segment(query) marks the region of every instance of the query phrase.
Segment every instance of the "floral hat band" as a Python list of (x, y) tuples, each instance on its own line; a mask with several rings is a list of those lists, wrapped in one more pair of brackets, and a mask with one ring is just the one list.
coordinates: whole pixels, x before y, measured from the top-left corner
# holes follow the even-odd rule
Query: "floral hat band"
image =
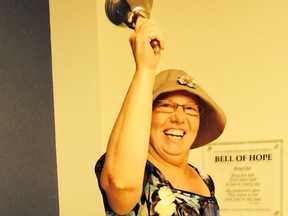
[(160, 94), (182, 90), (186, 91), (194, 95), (198, 96), (201, 104), (204, 108), (205, 112), (200, 116), (200, 124), (198, 132), (195, 141), (191, 144), (191, 148), (196, 148), (202, 146), (211, 142), (218, 138), (222, 133), (225, 127), (226, 123), (226, 117), (222, 109), (218, 105), (199, 85), (195, 83), (194, 78), (193, 78), (183, 70), (172, 69), (168, 69), (163, 71), (156, 75), (153, 90), (153, 102)]

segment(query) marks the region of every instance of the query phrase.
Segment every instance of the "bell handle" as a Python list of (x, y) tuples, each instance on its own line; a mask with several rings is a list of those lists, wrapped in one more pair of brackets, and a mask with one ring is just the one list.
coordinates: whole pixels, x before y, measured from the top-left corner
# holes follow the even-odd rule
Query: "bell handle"
[(156, 53), (160, 52), (160, 44), (158, 40), (157, 39), (153, 39), (153, 41), (152, 39), (150, 43), (151, 45), (151, 46), (153, 49), (155, 53)]

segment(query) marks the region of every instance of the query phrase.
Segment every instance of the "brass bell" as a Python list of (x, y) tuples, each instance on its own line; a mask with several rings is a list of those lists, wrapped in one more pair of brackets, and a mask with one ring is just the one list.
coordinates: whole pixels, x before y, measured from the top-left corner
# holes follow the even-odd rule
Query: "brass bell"
[[(114, 24), (118, 26), (126, 26), (134, 30), (136, 22), (139, 16), (149, 19), (150, 17), (150, 12), (153, 4), (153, 0), (106, 0), (105, 3), (105, 9), (106, 15), (110, 21)], [(160, 51), (160, 47), (159, 43), (156, 39), (151, 41), (151, 45), (156, 53)]]

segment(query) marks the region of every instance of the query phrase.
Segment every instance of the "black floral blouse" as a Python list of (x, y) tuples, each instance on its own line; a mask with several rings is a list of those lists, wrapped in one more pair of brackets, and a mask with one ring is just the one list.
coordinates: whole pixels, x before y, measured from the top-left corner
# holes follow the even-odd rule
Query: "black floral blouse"
[[(210, 191), (211, 196), (207, 197), (174, 188), (158, 169), (151, 163), (147, 160), (145, 171), (142, 194), (138, 202), (132, 210), (125, 216), (219, 216), (219, 208), (215, 197), (214, 196), (214, 184), (211, 177), (201, 172), (196, 168), (192, 166), (207, 185)], [(103, 198), (106, 216), (117, 216), (118, 214), (114, 212), (110, 207), (105, 193), (99, 184), (99, 185)], [(98, 161), (96, 165), (95, 170), (98, 180), (99, 181), (105, 158), (104, 154)]]

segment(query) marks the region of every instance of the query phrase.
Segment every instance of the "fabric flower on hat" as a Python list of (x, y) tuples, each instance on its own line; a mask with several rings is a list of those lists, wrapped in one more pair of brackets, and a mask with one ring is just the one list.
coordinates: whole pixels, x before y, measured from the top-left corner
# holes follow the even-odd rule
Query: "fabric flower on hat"
[(166, 186), (164, 186), (159, 189), (158, 193), (160, 200), (155, 207), (155, 211), (160, 215), (158, 216), (170, 216), (174, 214), (176, 209), (176, 204), (173, 202), (175, 201), (175, 197), (171, 190)]
[(189, 75), (185, 75), (178, 78), (178, 83), (182, 85), (185, 85), (191, 88), (196, 88), (196, 83), (194, 83), (194, 79), (190, 76)]

